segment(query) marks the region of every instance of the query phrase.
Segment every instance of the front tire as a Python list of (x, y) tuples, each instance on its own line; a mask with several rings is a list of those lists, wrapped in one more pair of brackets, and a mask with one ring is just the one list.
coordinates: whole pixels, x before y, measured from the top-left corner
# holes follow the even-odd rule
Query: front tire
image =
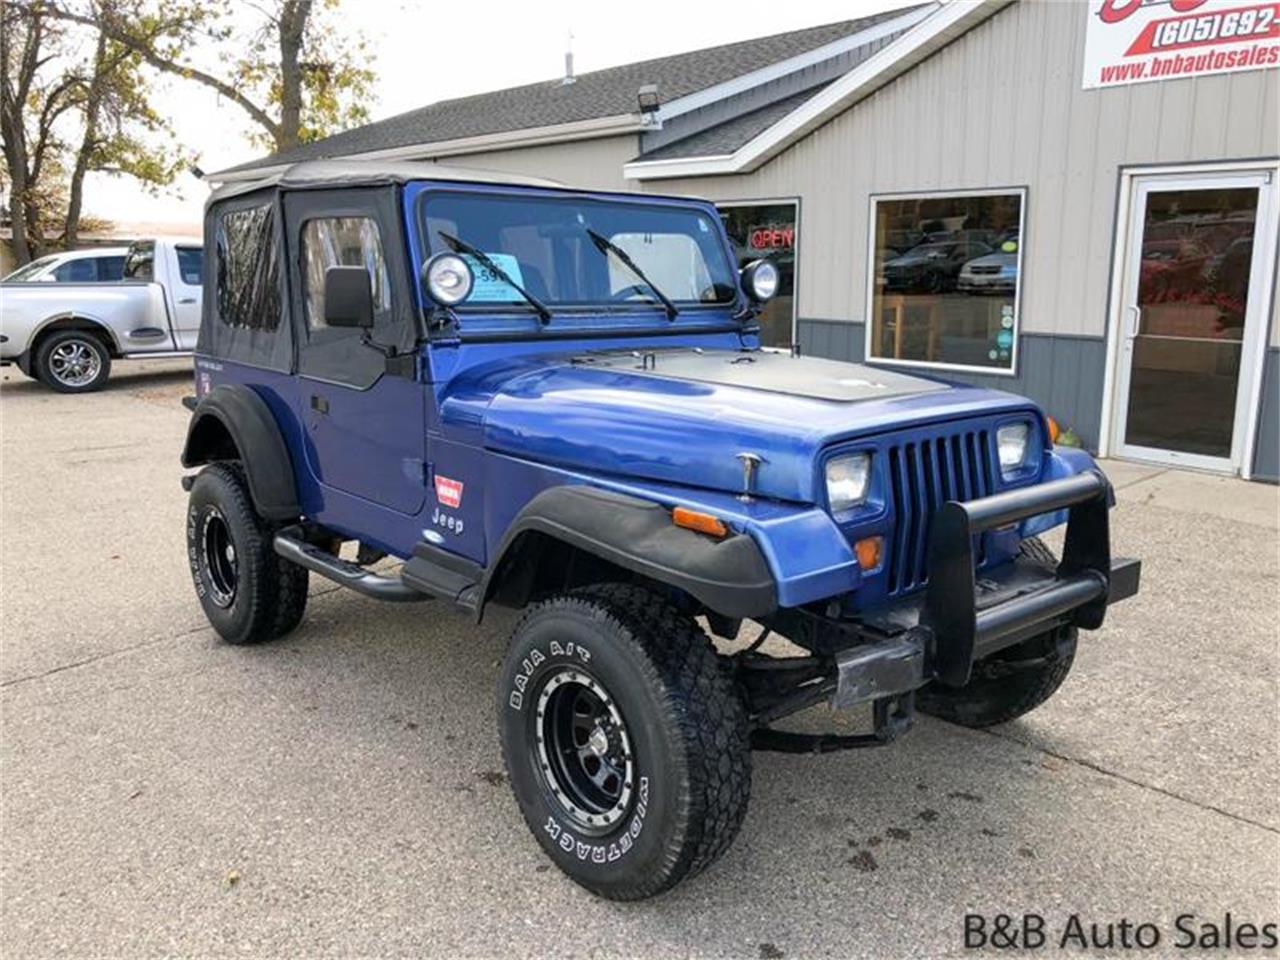
[(191, 487), (187, 517), (187, 553), (196, 593), (210, 623), (226, 642), (237, 645), (264, 642), (290, 633), (302, 619), (307, 599), (308, 571), (275, 554), (272, 543), (275, 530), (255, 511), (245, 478), (239, 466), (217, 462), (203, 469)]
[(72, 329), (55, 332), (40, 342), (34, 357), (33, 370), (36, 378), (55, 391), (66, 393), (84, 393), (99, 390), (105, 385), (110, 374), (111, 358), (107, 347), (99, 337), (88, 331)]
[(501, 671), (498, 694), (499, 728), (509, 779), (523, 815), (546, 853), (568, 876), (592, 892), (613, 900), (636, 900), (662, 892), (707, 867), (729, 847), (745, 815), (750, 791), (751, 759), (746, 708), (706, 635), (662, 597), (644, 588), (615, 584), (590, 587), (530, 607), (516, 628)]
[[(974, 664), (972, 680), (962, 688), (954, 688), (931, 684), (916, 693), (916, 704), (920, 711), (960, 725), (982, 728), (1013, 720), (1040, 706), (1056, 692), (1070, 671), (1076, 650), (1078, 631), (1074, 626), (1062, 626), (1000, 651)], [(1052, 551), (1038, 537), (1024, 540), (1020, 550), (1021, 555), (1052, 570), (1058, 565)]]

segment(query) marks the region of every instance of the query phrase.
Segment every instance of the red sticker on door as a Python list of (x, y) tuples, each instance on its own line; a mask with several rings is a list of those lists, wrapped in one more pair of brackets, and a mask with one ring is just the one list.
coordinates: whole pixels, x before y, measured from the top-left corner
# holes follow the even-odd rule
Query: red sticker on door
[(437, 498), (441, 505), (452, 508), (459, 508), (462, 500), (464, 486), (463, 482), (444, 477), (437, 474), (434, 479)]

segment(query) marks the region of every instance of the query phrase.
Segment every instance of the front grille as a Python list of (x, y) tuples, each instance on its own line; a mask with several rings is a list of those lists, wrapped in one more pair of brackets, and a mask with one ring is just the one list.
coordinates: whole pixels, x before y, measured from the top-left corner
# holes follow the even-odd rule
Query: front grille
[[(988, 429), (971, 429), (888, 447), (892, 499), (896, 522), (890, 554), (888, 590), (891, 596), (923, 587), (928, 581), (927, 548), (932, 515), (944, 503), (953, 500), (963, 502), (987, 496), (994, 492)], [(974, 561), (980, 565), (983, 560), (980, 536), (974, 548), (978, 551)]]
[(1001, 267), (998, 265), (974, 265), (969, 268), (971, 273), (977, 275), (990, 275), (999, 274)]

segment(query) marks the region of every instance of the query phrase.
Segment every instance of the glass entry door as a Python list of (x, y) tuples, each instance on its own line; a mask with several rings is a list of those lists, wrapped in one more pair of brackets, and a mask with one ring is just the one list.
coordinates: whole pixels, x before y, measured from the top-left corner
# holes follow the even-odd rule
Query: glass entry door
[(1264, 335), (1269, 285), (1263, 281), (1270, 265), (1257, 255), (1269, 217), (1270, 175), (1249, 174), (1141, 178), (1137, 181), (1130, 218), (1129, 251), (1123, 305), (1116, 433), (1121, 456), (1210, 469), (1236, 471), (1240, 466), (1247, 423), (1253, 363)]

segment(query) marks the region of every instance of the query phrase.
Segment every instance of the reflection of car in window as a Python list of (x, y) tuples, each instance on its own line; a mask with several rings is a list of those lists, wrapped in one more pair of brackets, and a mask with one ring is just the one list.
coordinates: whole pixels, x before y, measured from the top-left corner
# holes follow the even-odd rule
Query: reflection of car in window
[(1210, 250), (1202, 244), (1190, 239), (1148, 240), (1143, 246), (1140, 273), (1140, 302), (1156, 301), (1200, 288), (1210, 257)]
[(1016, 251), (991, 253), (966, 262), (960, 270), (956, 288), (962, 292), (975, 293), (990, 292), (1011, 293), (1015, 290), (1018, 276), (1018, 255)]
[(962, 265), (968, 260), (990, 253), (992, 248), (980, 241), (960, 241), (956, 242), (938, 242), (922, 244), (897, 257), (884, 261), (883, 271), (885, 289), (902, 292), (943, 292), (955, 289)]

